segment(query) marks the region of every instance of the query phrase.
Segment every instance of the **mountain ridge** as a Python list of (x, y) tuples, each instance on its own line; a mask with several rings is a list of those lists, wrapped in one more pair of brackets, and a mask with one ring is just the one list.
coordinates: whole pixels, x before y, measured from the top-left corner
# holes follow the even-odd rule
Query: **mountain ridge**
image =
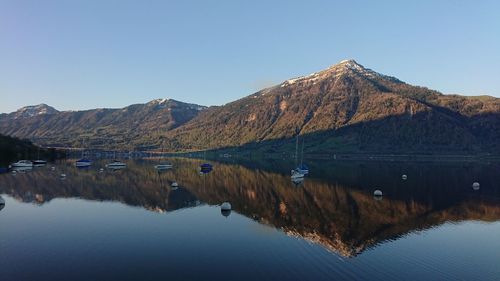
[(18, 118), (19, 110), (8, 114), (0, 115), (0, 131), (4, 134), (30, 139), (46, 146), (81, 146), (84, 141), (88, 145), (102, 148), (115, 147), (121, 144), (131, 142), (143, 134), (152, 135), (151, 145), (161, 133), (181, 125), (191, 119), (206, 107), (194, 104), (186, 103), (170, 99), (157, 99), (143, 104), (135, 104), (120, 108), (103, 108), (73, 111), (61, 111), (51, 114), (43, 114)]
[(11, 113), (12, 114), (14, 115), (14, 118), (27, 118), (32, 117), (37, 115), (52, 114), (58, 113), (59, 111), (55, 109), (55, 108), (44, 103), (40, 103), (42, 104), (32, 105), (26, 106), (21, 108), (16, 111)]
[[(278, 85), (264, 89), (248, 96), (220, 107), (209, 109), (181, 127), (169, 133), (171, 143), (189, 144), (193, 150), (209, 149), (211, 147), (233, 147), (255, 142), (292, 138), (297, 130), (302, 135), (320, 132), (330, 132), (383, 119), (398, 116), (412, 120), (416, 115), (419, 119), (432, 118), (434, 122), (445, 125), (452, 132), (458, 130), (463, 134), (470, 134), (469, 130), (464, 128), (465, 124), (458, 126), (449, 123), (465, 120), (449, 120), (453, 118), (469, 117), (482, 113), (500, 113), (500, 101), (495, 98), (488, 99), (488, 104), (476, 98), (450, 97), (424, 87), (412, 86), (396, 78), (377, 73), (351, 60), (347, 60), (323, 70), (309, 75), (287, 80)], [(476, 143), (472, 136), (461, 138), (457, 136), (461, 141), (460, 147), (453, 148), (459, 150), (471, 150), (470, 143)], [(410, 150), (421, 150), (440, 142), (432, 139), (432, 134), (427, 133), (426, 144), (419, 147), (413, 144)], [(341, 141), (350, 142), (354, 138), (358, 147), (366, 146), (367, 140), (360, 142), (360, 132), (355, 132)], [(190, 137), (192, 134), (202, 136), (200, 141)], [(498, 116), (491, 120), (498, 127)], [(404, 127), (419, 125), (405, 122)], [(436, 136), (441, 133), (438, 128), (434, 128)], [(395, 139), (402, 138), (400, 134), (393, 134)], [(437, 126), (427, 121), (428, 127)], [(425, 126), (415, 126), (424, 131)], [(446, 138), (442, 134), (437, 139)], [(389, 124), (394, 127), (402, 124)]]
[[(72, 110), (74, 109), (62, 110), (58, 110), (51, 106), (44, 103), (29, 105), (22, 107), (14, 111), (1, 113), (1, 114), (6, 115), (10, 115), (16, 113), (24, 112), (28, 110), (46, 108), (56, 113), (65, 112), (80, 112), (92, 110), (109, 110), (124, 109), (128, 107), (137, 105), (158, 104), (164, 104), (170, 102), (175, 102), (193, 106), (206, 107), (208, 106), (205, 106), (181, 101), (169, 98), (158, 98), (149, 101), (145, 103), (136, 103), (128, 105), (124, 107), (100, 107), (88, 109), (80, 109)], [(47, 113), (43, 112), (42, 115)]]
[[(408, 84), (394, 77), (381, 74), (365, 67), (353, 60), (344, 60), (323, 70), (304, 76), (296, 77), (221, 106), (206, 107), (164, 99), (153, 100), (145, 104), (133, 105), (118, 110), (133, 112), (122, 116), (127, 127), (136, 122), (147, 123), (139, 133), (135, 129), (125, 132), (118, 130), (107, 134), (110, 138), (119, 139), (120, 146), (130, 149), (147, 149), (161, 145), (169, 151), (192, 151), (253, 145), (266, 147), (262, 152), (274, 152), (288, 149), (288, 143), (298, 134), (308, 138), (308, 151), (325, 152), (347, 151), (354, 152), (382, 151), (387, 152), (429, 152), (448, 151), (475, 153), (479, 151), (500, 152), (500, 99), (486, 96), (470, 97), (455, 95), (446, 95), (434, 90)], [(37, 129), (22, 131), (28, 124), (19, 124), (15, 130), (4, 123), (5, 115), (0, 121), (0, 132), (33, 139), (47, 137), (38, 141), (44, 144), (55, 144), (54, 140), (63, 135), (52, 130), (41, 132)], [(165, 107), (167, 112), (172, 104), (178, 104), (177, 113), (189, 112), (185, 118), (175, 118), (165, 115), (156, 115), (147, 107)], [(86, 136), (91, 140), (96, 138), (96, 127), (88, 126), (82, 130), (75, 130), (80, 134), (73, 134), (73, 138)], [(104, 147), (117, 147), (111, 142), (101, 142), (92, 143)], [(27, 120), (48, 118), (46, 116), (33, 116)], [(72, 141), (66, 137), (61, 143)]]

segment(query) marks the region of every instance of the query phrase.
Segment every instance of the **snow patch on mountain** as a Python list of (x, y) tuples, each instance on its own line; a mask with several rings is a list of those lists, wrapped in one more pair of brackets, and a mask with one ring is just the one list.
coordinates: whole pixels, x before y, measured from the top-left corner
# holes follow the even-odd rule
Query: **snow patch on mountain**
[(160, 105), (164, 104), (169, 101), (171, 100), (168, 98), (159, 98), (161, 99), (156, 99), (149, 102), (149, 104), (153, 104)]
[(168, 98), (163, 98), (159, 99), (155, 99), (147, 103), (150, 105), (158, 106), (161, 108), (172, 107), (178, 108), (176, 107), (188, 108), (186, 109), (201, 111), (206, 109), (208, 107), (195, 104), (180, 102), (176, 100)]
[(344, 60), (336, 64), (331, 66), (327, 69), (322, 71), (316, 72), (306, 76), (303, 76), (287, 80), (280, 84), (280, 87), (286, 87), (298, 83), (311, 83), (314, 85), (320, 81), (324, 79), (333, 78), (337, 78), (349, 74), (353, 74), (361, 76), (372, 79), (375, 78), (382, 78), (389, 79), (395, 82), (402, 82), (396, 78), (378, 73), (359, 64), (355, 60), (349, 59), (351, 60)]
[(20, 109), (13, 113), (12, 112), (13, 116), (14, 119), (21, 118), (27, 118), (36, 116), (41, 115), (50, 114), (54, 114), (58, 112), (56, 109), (45, 104), (38, 104), (40, 105), (27, 106)]
[(310, 75), (304, 76), (299, 77), (287, 80), (280, 85), (280, 87), (284, 87), (290, 85), (291, 85), (297, 82), (311, 81), (315, 81), (319, 79), (319, 73), (311, 73)]

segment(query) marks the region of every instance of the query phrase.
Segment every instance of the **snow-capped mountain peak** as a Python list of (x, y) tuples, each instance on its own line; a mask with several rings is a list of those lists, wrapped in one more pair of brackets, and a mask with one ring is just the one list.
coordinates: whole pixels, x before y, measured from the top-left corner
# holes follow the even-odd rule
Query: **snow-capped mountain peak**
[(195, 104), (187, 103), (168, 98), (159, 98), (148, 102), (148, 105), (158, 106), (156, 107), (160, 108), (169, 108), (173, 107), (178, 108), (188, 108), (188, 109), (200, 111), (205, 109), (208, 107)]
[(344, 60), (339, 63), (333, 67), (344, 67), (352, 70), (361, 71), (366, 71), (367, 69), (358, 63), (354, 60), (352, 59), (348, 59), (350, 60)]
[(389, 79), (395, 82), (401, 81), (393, 77), (387, 76), (374, 71), (370, 69), (366, 68), (352, 59), (348, 60), (343, 60), (336, 64), (331, 66), (324, 70), (317, 72), (311, 74), (306, 76), (302, 76), (287, 80), (280, 84), (280, 87), (286, 87), (292, 85), (296, 83), (311, 83), (315, 84), (322, 80), (327, 79), (340, 77), (346, 75), (351, 75), (362, 76), (368, 78), (382, 78)]
[(58, 111), (54, 108), (45, 104), (39, 104), (37, 105), (27, 106), (20, 109), (13, 113), (15, 119), (16, 118), (24, 118), (38, 116), (38, 115), (53, 114), (57, 113)]
[(155, 104), (160, 105), (164, 104), (169, 101), (171, 100), (168, 98), (157, 98), (159, 99), (155, 99), (149, 102), (149, 104)]

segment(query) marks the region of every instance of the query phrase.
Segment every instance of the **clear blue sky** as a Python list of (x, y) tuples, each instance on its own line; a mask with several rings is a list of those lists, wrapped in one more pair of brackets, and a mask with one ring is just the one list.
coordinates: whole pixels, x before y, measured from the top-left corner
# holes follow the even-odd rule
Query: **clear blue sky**
[(500, 1), (239, 1), (235, 0), (195, 1), (60, 0), (0, 0), (0, 112), (11, 112), (24, 105), (46, 103), (62, 110), (104, 107), (119, 107), (165, 97), (206, 105), (219, 105), (253, 93), (263, 87), (325, 68), (347, 58), (353, 58), (362, 64), (379, 72), (397, 77), (406, 82), (429, 87), (443, 92), (470, 95), (487, 94), (500, 97)]

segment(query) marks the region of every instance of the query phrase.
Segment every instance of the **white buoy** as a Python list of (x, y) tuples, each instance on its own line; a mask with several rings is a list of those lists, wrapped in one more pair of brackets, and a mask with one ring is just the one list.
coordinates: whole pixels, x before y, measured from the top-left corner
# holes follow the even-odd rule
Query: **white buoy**
[(474, 182), (472, 185), (473, 190), (479, 190), (480, 188), (480, 184), (478, 182)]
[(221, 204), (221, 210), (224, 211), (230, 211), (232, 208), (231, 204), (229, 202), (225, 202)]
[(225, 202), (221, 204), (221, 213), (224, 217), (228, 217), (231, 213), (231, 204), (229, 202)]
[(171, 186), (174, 187), (178, 187), (178, 183), (175, 181), (173, 182), (172, 182)]
[(382, 191), (377, 189), (378, 190), (375, 190), (373, 194), (374, 196), (379, 197), (383, 196), (383, 195)]
[(407, 180), (407, 175), (405, 174), (403, 174), (402, 177), (403, 180)]

